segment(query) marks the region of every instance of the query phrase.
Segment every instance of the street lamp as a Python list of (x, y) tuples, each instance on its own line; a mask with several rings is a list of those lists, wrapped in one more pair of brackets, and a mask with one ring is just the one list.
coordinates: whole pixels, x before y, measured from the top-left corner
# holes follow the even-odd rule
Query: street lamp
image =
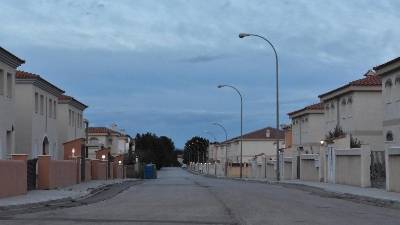
[[(267, 42), (272, 48), (274, 52), (275, 56), (275, 60), (276, 80), (276, 84), (275, 82), (276, 88), (276, 128), (278, 132), (279, 130), (279, 68), (278, 55), (276, 50), (273, 44), (266, 38), (262, 36), (255, 34), (244, 33), (240, 33), (238, 38), (246, 38), (244, 37), (252, 36), (260, 38)], [(277, 160), (277, 169), (276, 171), (277, 181), (281, 180), (280, 179), (280, 172), (279, 167), (280, 169), (279, 152), (279, 137), (277, 136), (276, 154)]]
[(103, 161), (105, 160), (106, 156), (103, 154), (101, 157)]
[(238, 89), (233, 86), (229, 85), (219, 85), (216, 87), (220, 88), (224, 87), (228, 87), (233, 89), (237, 92), (240, 97), (240, 112), (241, 116), (240, 123), (240, 178), (242, 178), (242, 165), (243, 155), (242, 148), (243, 150), (242, 146), (243, 128), (243, 99), (242, 95)]
[(72, 157), (75, 157), (75, 154), (74, 156), (75, 152), (75, 148), (72, 148)]
[(227, 139), (228, 137), (227, 132), (225, 128), (222, 124), (215, 122), (211, 124), (218, 126), (223, 129), (223, 130), (225, 134), (225, 145), (226, 143), (225, 148), (225, 176), (227, 176), (227, 167), (228, 163), (227, 159), (228, 161), (227, 154)]

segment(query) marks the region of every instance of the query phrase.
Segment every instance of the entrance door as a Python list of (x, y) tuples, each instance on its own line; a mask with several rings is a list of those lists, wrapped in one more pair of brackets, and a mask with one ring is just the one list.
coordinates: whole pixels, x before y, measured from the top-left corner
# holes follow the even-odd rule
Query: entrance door
[(45, 137), (43, 141), (42, 148), (42, 154), (44, 155), (48, 155), (49, 153), (49, 142), (47, 137)]

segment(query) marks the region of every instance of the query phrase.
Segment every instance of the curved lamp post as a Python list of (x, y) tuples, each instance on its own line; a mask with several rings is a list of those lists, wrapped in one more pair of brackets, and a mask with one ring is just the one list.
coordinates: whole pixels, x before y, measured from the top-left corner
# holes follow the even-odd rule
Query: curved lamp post
[[(225, 134), (225, 143), (227, 142), (227, 138), (228, 138), (227, 132), (225, 128), (222, 124), (215, 122), (211, 124), (218, 126), (223, 129), (223, 130)], [(227, 152), (227, 144), (225, 147), (225, 176), (227, 176), (227, 167), (228, 163)]]
[(237, 92), (240, 97), (240, 103), (241, 107), (240, 112), (241, 116), (240, 123), (240, 178), (242, 178), (242, 165), (243, 155), (242, 148), (243, 150), (242, 146), (243, 128), (243, 99), (242, 95), (238, 89), (233, 86), (229, 85), (218, 85), (218, 88), (228, 87), (233, 89)]
[[(276, 128), (279, 132), (279, 68), (278, 55), (276, 50), (273, 44), (266, 38), (262, 36), (255, 34), (244, 33), (240, 33), (238, 38), (246, 38), (244, 37), (252, 36), (260, 38), (267, 42), (272, 48), (274, 52), (275, 56), (275, 60), (276, 78)], [(279, 145), (279, 137), (277, 137), (276, 142), (277, 142), (276, 149), (277, 164), (277, 168), (276, 172), (277, 180), (278, 182), (280, 179), (280, 174)]]

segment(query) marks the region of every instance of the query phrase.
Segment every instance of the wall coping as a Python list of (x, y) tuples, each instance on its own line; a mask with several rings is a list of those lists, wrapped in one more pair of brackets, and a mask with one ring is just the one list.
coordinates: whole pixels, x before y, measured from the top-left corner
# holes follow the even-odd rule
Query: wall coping
[(335, 150), (335, 155), (338, 156), (361, 156), (362, 152), (362, 149), (360, 148), (355, 148), (353, 149), (339, 149)]
[(390, 155), (400, 155), (400, 147), (389, 147), (391, 148), (387, 149), (387, 154)]
[(305, 160), (315, 160), (317, 159), (319, 155), (317, 154), (301, 154), (300, 159)]

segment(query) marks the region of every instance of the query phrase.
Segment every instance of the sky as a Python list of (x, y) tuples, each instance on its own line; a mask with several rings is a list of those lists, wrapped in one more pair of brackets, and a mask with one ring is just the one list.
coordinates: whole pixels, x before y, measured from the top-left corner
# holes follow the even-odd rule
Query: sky
[(89, 106), (85, 113), (92, 126), (110, 126), (113, 122), (133, 136), (137, 133), (150, 132), (171, 137), (178, 148), (194, 135), (220, 141), (225, 139), (222, 129), (211, 124), (217, 121), (226, 127), (230, 138), (240, 134), (240, 101), (238, 95), (230, 88), (217, 89), (218, 84), (233, 85), (241, 91), (244, 103), (243, 120), (243, 131), (248, 132), (268, 126), (275, 127), (275, 59), (271, 47), (264, 41), (255, 37), (237, 38), (240, 32), (254, 33), (265, 36), (275, 45), (279, 56), (280, 68), (280, 120), (282, 124), (290, 122), (287, 113), (319, 101), (318, 95), (359, 78), (372, 67), (399, 56), (400, 44), (400, 2), (396, 0), (360, 0), (356, 1), (338, 0), (172, 0), (165, 1), (144, 0), (1, 0), (0, 6), (2, 17), (2, 26), (0, 30), (0, 45), (26, 61), (19, 69), (38, 74)]

